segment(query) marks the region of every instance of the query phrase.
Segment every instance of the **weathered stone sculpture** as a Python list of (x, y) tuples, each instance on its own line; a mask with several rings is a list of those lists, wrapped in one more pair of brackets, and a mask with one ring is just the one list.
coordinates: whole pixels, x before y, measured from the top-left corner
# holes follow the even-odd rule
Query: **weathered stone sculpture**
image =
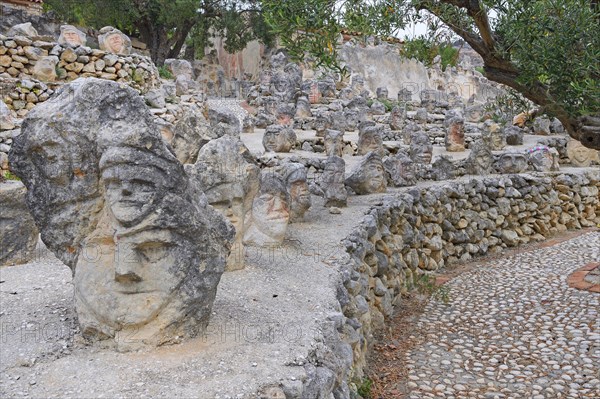
[(60, 28), (61, 33), (58, 39), (58, 43), (64, 46), (75, 47), (82, 46), (86, 46), (86, 34), (78, 29), (71, 25), (62, 25)]
[(333, 155), (342, 157), (343, 153), (344, 145), (343, 137), (343, 133), (336, 130), (328, 129), (325, 134), (324, 141), (325, 154), (328, 156)]
[(551, 122), (547, 117), (543, 116), (539, 117), (536, 117), (533, 124), (533, 130), (534, 134), (539, 135), (549, 135), (551, 134), (550, 129)]
[(310, 107), (310, 103), (307, 97), (302, 96), (297, 99), (296, 104), (296, 109), (295, 118), (307, 118), (312, 117), (312, 113)]
[(317, 137), (323, 137), (326, 130), (332, 128), (332, 122), (331, 115), (326, 112), (321, 112), (316, 115), (314, 123), (314, 128)]
[(15, 128), (15, 126), (13, 118), (9, 108), (7, 106), (2, 99), (1, 101), (0, 99), (0, 131), (5, 130), (10, 130)]
[(377, 126), (370, 126), (359, 129), (358, 145), (357, 155), (364, 155), (370, 152), (375, 152), (380, 155), (383, 155), (384, 152), (383, 147), (383, 125)]
[(128, 36), (124, 34), (119, 30), (111, 26), (108, 26), (103, 28), (99, 31), (100, 35), (98, 36), (98, 40), (100, 49), (110, 53), (127, 55), (131, 53), (131, 41)]
[(346, 179), (345, 184), (352, 189), (355, 193), (360, 195), (362, 194), (381, 193), (386, 191), (387, 184), (387, 180), (381, 157), (381, 156), (374, 152), (366, 154), (360, 163), (352, 172), (350, 176)]
[(433, 179), (437, 181), (446, 180), (450, 180), (455, 178), (457, 173), (456, 166), (450, 157), (444, 155), (440, 155), (432, 164), (431, 172)]
[(491, 150), (484, 144), (482, 140), (479, 140), (471, 144), (470, 149), (470, 153), (466, 161), (466, 167), (467, 173), (474, 175), (486, 175), (491, 173), (494, 160)]
[(242, 241), (245, 228), (245, 215), (251, 211), (252, 203), (259, 188), (259, 176), (260, 170), (251, 157), (249, 151), (239, 139), (228, 136), (224, 136), (207, 143), (199, 152), (197, 162), (193, 165), (186, 166), (191, 177), (197, 180), (209, 203), (229, 220), (235, 228), (236, 232), (234, 244), (227, 262), (226, 271), (240, 270), (244, 268), (244, 250)]
[(38, 241), (38, 230), (31, 215), (28, 210), (25, 202), (26, 190), (22, 183), (17, 181), (10, 181), (2, 182), (0, 177), (0, 266), (26, 263), (34, 259), (35, 252), (35, 248)]
[(59, 62), (58, 56), (47, 56), (39, 59), (33, 68), (32, 75), (35, 79), (46, 82), (50, 82), (55, 81), (57, 77), (56, 68)]
[(296, 145), (296, 135), (293, 129), (289, 127), (283, 127), (279, 125), (272, 125), (267, 127), (264, 134), (262, 143), (266, 151), (271, 152), (288, 152)]
[(196, 162), (199, 150), (210, 141), (219, 137), (219, 133), (223, 133), (219, 129), (211, 128), (208, 122), (202, 113), (190, 108), (184, 110), (181, 117), (177, 122), (173, 128), (173, 137), (170, 143), (178, 160), (184, 164), (192, 163)]
[(451, 152), (461, 152), (465, 150), (465, 142), (464, 119), (460, 116), (453, 116), (445, 121), (446, 132), (445, 137), (445, 143), (446, 151)]
[(430, 164), (432, 159), (433, 147), (427, 134), (421, 131), (419, 131), (412, 134), (410, 144), (409, 154), (411, 158), (415, 163), (424, 164)]
[(281, 176), (273, 170), (263, 170), (260, 175), (260, 186), (259, 191), (253, 200), (252, 209), (246, 216), (245, 225), (247, 228), (244, 235), (243, 241), (245, 245), (266, 246), (271, 246), (281, 244), (284, 240), (290, 218), (289, 207), (290, 200), (285, 185)]
[(502, 127), (498, 124), (488, 119), (484, 124), (484, 128), (482, 134), (482, 138), (485, 144), (493, 151), (498, 151), (504, 149), (506, 145), (506, 138), (503, 131)]
[(523, 144), (524, 134), (523, 129), (517, 126), (509, 126), (511, 127), (507, 127), (504, 131), (504, 134), (506, 142), (509, 145), (521, 145)]
[(398, 154), (386, 157), (383, 161), (384, 168), (387, 174), (388, 184), (397, 187), (410, 186), (416, 184), (416, 177), (414, 163), (408, 156), (400, 152)]
[(401, 106), (396, 106), (391, 110), (390, 117), (390, 128), (393, 130), (402, 130), (405, 124), (406, 116), (406, 109), (404, 106), (400, 107)]
[(324, 193), (325, 202), (324, 207), (345, 207), (347, 203), (347, 193), (344, 182), (345, 180), (345, 161), (340, 157), (332, 155), (326, 159), (325, 167), (320, 179), (319, 184)]
[(290, 202), (289, 204), (290, 222), (295, 222), (303, 220), (304, 215), (311, 205), (311, 198), (307, 182), (307, 170), (305, 166), (299, 163), (288, 163), (284, 165), (284, 171), (283, 175)]
[(559, 170), (559, 165), (558, 163), (559, 155), (557, 150), (544, 145), (537, 145), (533, 147), (526, 150), (528, 162), (532, 170), (540, 172), (556, 171)]
[(388, 98), (389, 93), (387, 88), (385, 87), (378, 87), (376, 90), (376, 95), (377, 99), (381, 100), (382, 99), (387, 100)]
[(499, 174), (514, 174), (521, 173), (527, 170), (527, 160), (526, 156), (522, 153), (514, 152), (508, 152), (500, 155), (500, 157), (498, 160), (496, 168)]
[(28, 188), (27, 201), (47, 247), (73, 270), (76, 306), (82, 334), (90, 340), (113, 339), (119, 350), (175, 342), (203, 331), (208, 321), (218, 285), (235, 234), (232, 225), (209, 205), (199, 188), (185, 173), (182, 165), (166, 146), (141, 96), (131, 88), (111, 81), (89, 78), (77, 80), (63, 87), (58, 95), (32, 109), (24, 121), (21, 135), (16, 138), (10, 155), (12, 167)]
[(600, 152), (596, 150), (588, 148), (583, 146), (579, 141), (572, 139), (567, 144), (567, 152), (570, 162), (574, 165), (580, 167), (586, 167), (590, 166), (593, 162), (600, 163)]

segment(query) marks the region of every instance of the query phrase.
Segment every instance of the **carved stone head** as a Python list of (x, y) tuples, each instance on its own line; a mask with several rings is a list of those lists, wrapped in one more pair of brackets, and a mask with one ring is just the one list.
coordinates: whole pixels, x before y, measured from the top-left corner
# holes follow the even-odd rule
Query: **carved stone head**
[[(185, 173), (183, 167), (163, 141), (160, 132), (142, 98), (133, 89), (110, 81), (90, 78), (77, 80), (62, 87), (59, 93), (30, 112), (23, 125), (23, 133), (14, 141), (11, 164), (28, 188), (28, 203), (47, 246), (73, 270), (77, 313), (83, 336), (93, 340), (114, 339), (114, 345), (124, 349), (175, 342), (179, 339), (197, 334), (207, 325), (217, 288), (234, 236), (233, 227), (209, 205), (201, 190)], [(119, 339), (122, 333), (128, 340)]]
[(98, 38), (99, 45), (100, 49), (110, 53), (127, 55), (131, 53), (131, 41), (128, 36), (124, 34), (119, 30), (113, 27), (108, 26), (101, 29)]
[(539, 172), (555, 171), (559, 170), (559, 165), (558, 163), (559, 155), (557, 150), (544, 145), (537, 145), (533, 147), (526, 150), (528, 162), (532, 169)]
[(358, 145), (358, 155), (364, 155), (370, 152), (375, 152), (381, 155), (383, 154), (383, 125), (377, 126), (370, 126), (359, 130)]
[(284, 240), (290, 217), (290, 199), (283, 179), (279, 174), (272, 170), (262, 170), (260, 177), (260, 186), (259, 191), (253, 201), (252, 210), (246, 217), (246, 222), (247, 228), (243, 240), (244, 244), (260, 246), (280, 244)]
[(460, 152), (465, 150), (465, 140), (464, 119), (459, 116), (454, 116), (449, 118), (445, 122), (446, 131), (445, 138), (445, 147), (448, 152)]
[(499, 173), (504, 174), (514, 174), (521, 173), (527, 170), (527, 157), (523, 153), (513, 152), (508, 152), (500, 155), (497, 164), (496, 168)]
[(347, 200), (347, 193), (344, 182), (345, 180), (345, 161), (340, 157), (331, 154), (326, 160), (325, 167), (320, 179), (319, 184), (324, 193), (325, 201), (325, 206), (329, 207), (333, 206), (338, 207), (342, 207), (346, 206)]
[(58, 41), (58, 43), (62, 45), (66, 45), (71, 47), (86, 46), (86, 34), (78, 29), (71, 25), (63, 25), (59, 28), (61, 32)]
[(331, 115), (327, 112), (321, 112), (316, 115), (314, 123), (314, 129), (316, 132), (316, 136), (320, 137), (324, 136), (326, 130), (332, 127), (332, 120)]
[(471, 152), (466, 160), (466, 164), (468, 173), (475, 175), (486, 175), (492, 172), (492, 169), (494, 161), (493, 155), (490, 149), (484, 144), (482, 140), (479, 140), (471, 144), (470, 150)]
[(289, 127), (283, 127), (279, 125), (271, 125), (266, 128), (263, 138), (263, 146), (267, 152), (288, 152), (296, 145), (296, 135), (293, 129)]
[(307, 181), (307, 170), (305, 166), (299, 163), (288, 163), (284, 165), (284, 177), (287, 191), (290, 201), (290, 222), (299, 221), (303, 219), (304, 215), (311, 205), (311, 198)]
[(384, 167), (388, 177), (388, 181), (392, 186), (399, 187), (408, 186), (416, 184), (416, 176), (414, 162), (406, 155), (400, 152), (398, 154), (386, 157), (383, 162)]
[(357, 167), (353, 171), (350, 176), (346, 179), (345, 184), (354, 190), (355, 194), (368, 194), (386, 192), (387, 180), (381, 156), (374, 152), (369, 152), (363, 159)]
[(334, 155), (341, 157), (343, 153), (344, 144), (343, 137), (343, 133), (340, 131), (328, 129), (325, 134), (324, 141), (325, 152), (327, 156)]
[(600, 152), (596, 150), (585, 147), (579, 141), (572, 139), (567, 144), (567, 152), (570, 162), (574, 165), (580, 167), (586, 167), (590, 166), (594, 162), (600, 162)]
[(506, 139), (503, 128), (498, 124), (490, 120), (489, 120), (484, 123), (484, 129), (482, 133), (482, 138), (485, 144), (493, 151), (498, 151), (503, 149), (506, 145)]
[(433, 152), (433, 146), (431, 143), (429, 138), (426, 133), (421, 131), (411, 134), (411, 140), (410, 145), (409, 154), (412, 160), (416, 163), (423, 164), (427, 164), (431, 163)]
[(189, 174), (198, 181), (202, 190), (206, 195), (208, 202), (232, 223), (236, 231), (234, 246), (227, 263), (227, 271), (243, 269), (244, 265), (243, 248), (242, 241), (245, 228), (245, 215), (251, 211), (252, 203), (259, 188), (259, 169), (250, 155), (249, 151), (239, 139), (228, 136), (224, 136), (218, 139), (211, 141), (200, 149), (197, 162), (189, 170)]

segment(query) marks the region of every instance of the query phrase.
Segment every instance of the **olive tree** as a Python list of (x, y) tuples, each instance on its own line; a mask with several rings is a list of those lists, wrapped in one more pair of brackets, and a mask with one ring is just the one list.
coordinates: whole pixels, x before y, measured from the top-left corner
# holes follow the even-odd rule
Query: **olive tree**
[(483, 59), (485, 76), (489, 79), (509, 86), (539, 106), (541, 111), (558, 118), (571, 136), (589, 148), (600, 149), (600, 34), (600, 7), (597, 0), (263, 0), (263, 6), (267, 13), (267, 20), (291, 55), (299, 59), (309, 55), (316, 58), (317, 64), (337, 68), (337, 49), (339, 34), (344, 29), (358, 31), (366, 35), (393, 35), (412, 22), (426, 21), (432, 30), (437, 30), (440, 24), (447, 30), (467, 42)]

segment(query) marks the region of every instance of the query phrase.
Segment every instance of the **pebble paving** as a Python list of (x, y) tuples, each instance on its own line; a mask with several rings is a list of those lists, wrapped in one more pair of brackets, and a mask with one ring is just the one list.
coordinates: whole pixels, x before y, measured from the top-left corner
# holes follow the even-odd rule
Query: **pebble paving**
[(566, 281), (569, 274), (588, 263), (600, 261), (600, 232), (595, 231), (550, 247), (525, 252), (521, 252), (491, 261), (456, 278), (447, 283), (450, 299), (448, 303), (431, 300), (419, 320), (418, 330), (426, 332), (416, 339), (418, 343), (407, 355), (409, 398), (528, 398), (539, 399), (562, 398), (600, 398), (600, 294), (569, 288)]

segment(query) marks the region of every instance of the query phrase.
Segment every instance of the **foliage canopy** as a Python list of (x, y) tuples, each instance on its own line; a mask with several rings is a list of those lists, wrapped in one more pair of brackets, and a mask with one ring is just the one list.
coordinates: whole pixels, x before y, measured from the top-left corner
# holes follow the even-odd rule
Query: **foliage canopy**
[(300, 60), (309, 55), (317, 59), (317, 64), (339, 69), (337, 62), (337, 49), (339, 35), (345, 29), (361, 32), (366, 35), (387, 36), (414, 22), (425, 22), (429, 28), (430, 38), (438, 42), (459, 36), (481, 55), (484, 61), (484, 71), (487, 78), (511, 87), (541, 107), (543, 111), (559, 118), (571, 136), (590, 147), (600, 149), (600, 45), (600, 8), (597, 0), (316, 0), (263, 0), (267, 21), (293, 57)]

